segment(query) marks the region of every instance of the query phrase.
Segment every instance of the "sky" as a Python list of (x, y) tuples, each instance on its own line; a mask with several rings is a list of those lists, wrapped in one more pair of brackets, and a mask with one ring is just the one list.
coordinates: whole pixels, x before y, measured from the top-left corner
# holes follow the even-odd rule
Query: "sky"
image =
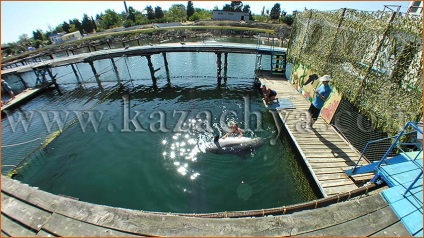
[[(95, 18), (96, 14), (104, 13), (108, 9), (112, 9), (119, 13), (125, 10), (123, 1), (7, 1), (1, 0), (1, 43), (4, 44), (18, 41), (20, 35), (26, 34), (30, 37), (33, 36), (32, 32), (38, 29), (45, 31), (56, 28), (60, 24), (71, 19), (77, 18), (81, 21), (84, 14)], [(369, 11), (383, 11), (385, 4), (396, 10), (397, 6), (401, 6), (400, 12), (405, 13), (411, 1), (242, 1), (243, 4), (248, 4), (253, 14), (260, 14), (263, 7), (270, 10), (275, 3), (279, 3), (282, 10), (284, 10), (289, 14), (296, 10), (302, 11), (306, 8), (324, 11), (329, 10), (336, 10), (342, 8), (346, 8)], [(150, 5), (154, 8), (159, 5), (163, 10), (167, 10), (174, 4), (183, 4), (187, 7), (187, 1), (126, 1), (127, 7), (131, 6), (141, 12), (146, 6)], [(216, 6), (220, 9), (226, 4), (230, 4), (232, 1), (192, 1), (195, 8), (201, 8), (211, 10)]]

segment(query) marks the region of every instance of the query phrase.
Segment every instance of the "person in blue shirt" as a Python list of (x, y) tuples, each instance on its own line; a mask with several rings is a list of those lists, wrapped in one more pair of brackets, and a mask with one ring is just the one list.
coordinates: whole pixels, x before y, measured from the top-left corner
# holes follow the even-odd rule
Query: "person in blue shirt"
[(325, 75), (321, 77), (320, 76), (319, 81), (323, 83), (322, 84), (318, 89), (314, 89), (315, 96), (309, 109), (308, 110), (311, 116), (310, 124), (306, 124), (306, 129), (311, 129), (313, 125), (316, 121), (324, 104), (325, 100), (329, 97), (331, 92), (331, 88), (329, 86), (330, 77), (329, 75)]

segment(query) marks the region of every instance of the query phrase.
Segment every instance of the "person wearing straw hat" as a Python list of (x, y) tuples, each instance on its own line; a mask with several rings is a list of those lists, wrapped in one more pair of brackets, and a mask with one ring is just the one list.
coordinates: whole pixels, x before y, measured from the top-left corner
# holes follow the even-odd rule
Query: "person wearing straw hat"
[(315, 123), (326, 100), (330, 95), (331, 91), (331, 89), (329, 86), (330, 77), (329, 75), (325, 75), (317, 79), (323, 84), (317, 89), (312, 90), (314, 91), (315, 96), (308, 110), (309, 114), (310, 112), (311, 118), (310, 123), (306, 125), (305, 129), (311, 129), (314, 123)]

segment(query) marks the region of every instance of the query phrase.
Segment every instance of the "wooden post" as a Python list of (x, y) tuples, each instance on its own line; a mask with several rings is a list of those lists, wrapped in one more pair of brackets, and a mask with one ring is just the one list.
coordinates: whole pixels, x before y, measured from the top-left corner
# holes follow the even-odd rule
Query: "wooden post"
[(100, 75), (98, 74), (97, 74), (96, 70), (93, 64), (93, 61), (88, 61), (88, 62), (90, 65), (94, 75), (97, 83), (100, 89), (103, 90), (103, 88), (101, 84), (100, 77), (99, 79)]
[(76, 70), (73, 64), (71, 64), (72, 69), (76, 77), (79, 84), (81, 84), (81, 82), (78, 75)]
[(380, 50), (388, 34), (388, 32), (395, 17), (397, 13), (395, 12), (393, 12), (390, 18), (387, 26), (384, 32), (383, 33), (382, 38), (379, 43), (371, 60), (370, 64), (367, 69), (365, 76), (363, 77), (361, 81), (358, 89), (356, 93), (353, 98), (352, 102), (355, 102), (358, 96), (361, 92), (363, 90), (364, 84), (365, 81), (368, 80), (368, 77), (377, 58)]
[(167, 53), (163, 52), (162, 53), (164, 59), (164, 63), (167, 75), (168, 73), (169, 75), (169, 70), (168, 63), (167, 59), (166, 54)]
[[(55, 87), (58, 91), (61, 96), (62, 94), (60, 90), (59, 86), (56, 81), (56, 75), (58, 74), (54, 75), (53, 75), (50, 68), (47, 68), (47, 71), (52, 81), (52, 82), (55, 86)], [(46, 65), (45, 67), (47, 67)]]
[(156, 87), (157, 84), (156, 79), (154, 73), (155, 72), (153, 66), (152, 62), (151, 61), (151, 55), (147, 55), (144, 57), (146, 57), (148, 61), (148, 65), (150, 72), (154, 88), (155, 87)]
[(29, 88), (28, 87), (26, 83), (20, 74), (16, 73), (15, 74), (20, 80), (24, 86), (25, 89)]
[(222, 60), (221, 59), (222, 53), (216, 53), (217, 57), (217, 75), (218, 83), (220, 86), (222, 77), (221, 75), (222, 67), (221, 69), (222, 64)]
[(224, 53), (224, 81), (226, 84), (227, 80), (227, 64), (228, 66), (227, 61), (228, 57), (228, 53)]
[(169, 84), (170, 82), (170, 75), (169, 70), (168, 63), (167, 59), (166, 54), (167, 53), (163, 52), (162, 53), (164, 60), (164, 65), (165, 65), (167, 80)]
[(301, 54), (303, 49), (303, 45), (304, 45), (306, 40), (309, 28), (309, 26), (312, 16), (312, 11), (310, 11), (310, 15), (306, 26), (306, 30), (303, 40), (302, 45), (299, 52), (298, 58), (300, 61)]
[(336, 41), (337, 37), (338, 32), (339, 34), (340, 28), (344, 19), (345, 14), (346, 10), (346, 8), (343, 8), (340, 20), (339, 21), (339, 22), (336, 33), (334, 35), (333, 41), (330, 50), (329, 54), (327, 56), (327, 61), (325, 66), (323, 72), (327, 72), (329, 66), (330, 60), (334, 51)]
[(121, 84), (121, 81), (117, 67), (112, 57), (111, 60), (111, 61), (115, 72), (117, 77), (118, 83)]

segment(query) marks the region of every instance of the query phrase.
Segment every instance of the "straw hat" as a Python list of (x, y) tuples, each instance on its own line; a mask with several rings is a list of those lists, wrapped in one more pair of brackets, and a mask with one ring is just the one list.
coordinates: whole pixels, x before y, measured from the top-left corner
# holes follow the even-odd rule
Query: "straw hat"
[(322, 82), (326, 81), (329, 82), (330, 80), (330, 76), (328, 75), (324, 75), (318, 79), (320, 80), (318, 81)]

